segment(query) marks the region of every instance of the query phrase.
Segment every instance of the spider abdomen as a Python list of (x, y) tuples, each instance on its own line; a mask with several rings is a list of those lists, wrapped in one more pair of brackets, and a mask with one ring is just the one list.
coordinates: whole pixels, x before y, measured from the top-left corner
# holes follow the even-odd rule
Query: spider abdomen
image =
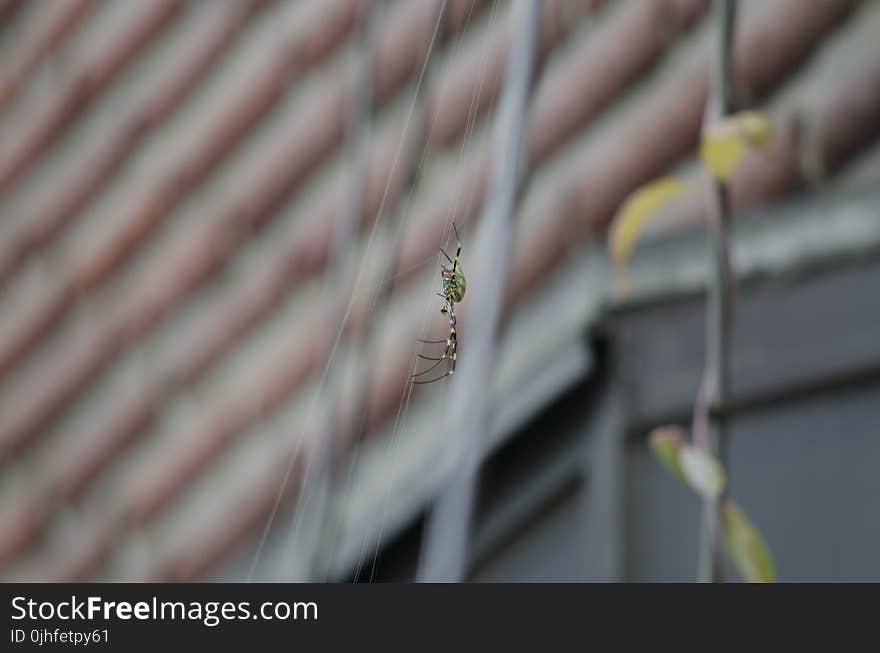
[(442, 277), (443, 289), (443, 294), (446, 300), (452, 303), (460, 303), (465, 295), (466, 287), (466, 280), (457, 261), (453, 270), (445, 270)]

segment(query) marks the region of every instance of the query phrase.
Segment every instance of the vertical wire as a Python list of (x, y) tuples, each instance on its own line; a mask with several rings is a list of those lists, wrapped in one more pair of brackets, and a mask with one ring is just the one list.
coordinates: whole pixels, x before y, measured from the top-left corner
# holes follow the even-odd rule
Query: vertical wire
[[(333, 363), (350, 307), (350, 302), (346, 306), (347, 275), (348, 263), (356, 250), (359, 233), (354, 219), (362, 215), (366, 170), (369, 163), (369, 137), (372, 123), (373, 65), (373, 44), (375, 40), (374, 5), (378, 0), (360, 0), (358, 11), (358, 27), (357, 34), (358, 50), (366, 56), (359, 58), (364, 67), (369, 69), (369, 75), (358, 74), (355, 79), (346, 137), (347, 149), (355, 151), (352, 173), (349, 177), (349, 203), (333, 234), (332, 257), (328, 265), (330, 279), (321, 296), (330, 298), (331, 316), (336, 322), (335, 336), (327, 352), (327, 360), (320, 375), (305, 421), (304, 432), (292, 449), (272, 508), (265, 524), (250, 566), (247, 581), (252, 581), (262, 557), (264, 548), (283, 499), (288, 492), (288, 486), (304, 440), (310, 439), (311, 449), (305, 449), (306, 463), (299, 486), (293, 517), (286, 541), (288, 545), (294, 540), (303, 521), (313, 521), (320, 516), (323, 507), (319, 504), (311, 517), (302, 517), (309, 495), (313, 494), (314, 476), (320, 481), (325, 460), (331, 452), (330, 443), (322, 432), (333, 427), (327, 424), (325, 417), (340, 384)], [(308, 430), (315, 421), (318, 425), (309, 437)], [(315, 410), (319, 411), (317, 420), (312, 417)], [(282, 569), (283, 575), (297, 575), (286, 572)]]
[[(330, 351), (330, 357), (340, 343), (349, 306), (350, 294), (354, 292), (350, 271), (359, 246), (370, 162), (370, 143), (373, 127), (377, 18), (379, 0), (360, 0), (356, 47), (358, 62), (350, 107), (346, 150), (352, 152), (347, 191), (347, 203), (344, 218), (337, 224), (333, 239), (333, 253), (329, 268), (329, 295), (332, 307), (331, 323), (338, 325), (336, 341)], [(298, 533), (305, 528), (302, 546), (303, 562), (301, 571), (294, 571), (294, 580), (315, 580), (315, 559), (320, 548), (320, 536), (329, 498), (332, 448), (337, 422), (337, 409), (342, 392), (344, 368), (340, 361), (333, 362), (331, 358), (323, 385), (318, 389), (321, 398), (315, 429), (310, 435), (311, 445), (306, 451), (307, 459), (299, 494), (294, 511), (287, 546), (295, 545), (300, 552)]]

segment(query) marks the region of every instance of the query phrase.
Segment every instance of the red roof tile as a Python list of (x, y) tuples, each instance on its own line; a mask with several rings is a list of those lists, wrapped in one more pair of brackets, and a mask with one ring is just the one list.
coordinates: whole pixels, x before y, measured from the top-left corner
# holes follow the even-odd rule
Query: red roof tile
[(141, 14), (135, 14), (127, 29), (119, 33), (93, 60), (86, 63), (72, 78), (57, 100), (49, 104), (49, 109), (19, 141), (12, 146), (12, 153), (0, 160), (0, 194), (21, 175), (69, 124), (122, 72), (143, 49), (147, 47), (159, 32), (169, 25), (182, 4), (182, 0), (157, 0), (143, 6), (148, 8)]
[[(46, 3), (38, 13), (37, 19), (23, 37), (23, 41), (17, 50), (17, 56), (2, 72), (0, 79), (0, 112), (13, 100), (20, 86), (34, 70), (39, 62), (52, 50), (56, 48), (67, 33), (73, 29), (87, 12), (91, 10), (97, 0), (70, 0), (60, 3)], [(16, 3), (6, 0), (0, 6), (0, 17)]]

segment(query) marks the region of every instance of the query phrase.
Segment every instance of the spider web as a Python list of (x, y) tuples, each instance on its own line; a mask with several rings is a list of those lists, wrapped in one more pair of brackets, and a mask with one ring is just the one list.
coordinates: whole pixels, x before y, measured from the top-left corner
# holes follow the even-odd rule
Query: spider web
[[(431, 39), (413, 93), (402, 132), (374, 222), (369, 231), (349, 299), (318, 381), (312, 393), (299, 437), (292, 449), (271, 510), (263, 529), (247, 575), (247, 582), (252, 581), (260, 564), (267, 541), (291, 481), (292, 473), (310, 426), (314, 424), (316, 411), (341, 342), (343, 333), (365, 274), (365, 268), (384, 214), (390, 190), (416, 107), (416, 101), (434, 50), (441, 18), (449, 0), (442, 0), (441, 9), (437, 13)], [(378, 527), (365, 529), (354, 578), (359, 581), (366, 560), (369, 540), (376, 539), (371, 558), (369, 581), (373, 581), (388, 514), (388, 509), (397, 468), (397, 446), (400, 433), (406, 424), (412, 397), (413, 384), (409, 381), (402, 393), (387, 445), (385, 459), (389, 461), (389, 468)], [(481, 59), (478, 84), (471, 98), (459, 153), (460, 184), (465, 183), (467, 174), (463, 165), (470, 151), (477, 120), (479, 101), (482, 95), (489, 50), (487, 46)], [(316, 498), (313, 486), (303, 487), (298, 497), (285, 540), (284, 551), (294, 552), (293, 543), (308, 520), (303, 518), (302, 508)], [(359, 440), (349, 457), (348, 470), (339, 501), (342, 506), (351, 501), (354, 473), (362, 453)], [(462, 197), (452, 194), (443, 231), (443, 243), (448, 239)], [(399, 271), (380, 282), (387, 285), (404, 275), (433, 261), (439, 266), (440, 252)], [(429, 312), (434, 304), (434, 296), (426, 297), (419, 333), (423, 339), (428, 329)], [(416, 170), (416, 180), (429, 157), (431, 146), (427, 140), (423, 143)], [(308, 455), (302, 478), (308, 478), (310, 474), (326, 475), (331, 471), (327, 469), (312, 470), (314, 456)], [(408, 214), (414, 203), (418, 185), (414, 183), (406, 192), (404, 216)], [(463, 39), (473, 12), (472, 4), (459, 33), (446, 48), (453, 47)], [(492, 32), (497, 16), (497, 3), (493, 0), (490, 11), (488, 32)], [(369, 305), (374, 310), (378, 297), (376, 293)], [(472, 202), (475, 188), (471, 185), (468, 205)], [(418, 359), (414, 357), (411, 373), (416, 371)], [(330, 571), (327, 567), (325, 576), (316, 580), (327, 580)], [(418, 354), (424, 349), (420, 344)], [(432, 125), (424, 133), (430, 133)]]

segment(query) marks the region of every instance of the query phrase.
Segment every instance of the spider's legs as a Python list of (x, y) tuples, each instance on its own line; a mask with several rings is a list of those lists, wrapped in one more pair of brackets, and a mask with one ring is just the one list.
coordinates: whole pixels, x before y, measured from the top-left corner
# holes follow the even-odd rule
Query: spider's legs
[(423, 370), (412, 375), (413, 379), (414, 378), (421, 376), (429, 372), (437, 367), (442, 361), (446, 360), (446, 356), (441, 357), (437, 358), (430, 358), (419, 355), (419, 357), (428, 360), (433, 360), (437, 362), (435, 362), (424, 370)]
[[(451, 359), (451, 368), (444, 373), (432, 379), (425, 381), (414, 380), (412, 384), (422, 384), (433, 383), (453, 374), (455, 369), (456, 351), (456, 343), (454, 339), (452, 339), (447, 352), (441, 357), (430, 367), (412, 376), (416, 377), (430, 371), (439, 365), (444, 360)], [(451, 350), (451, 356), (449, 353)]]
[(442, 380), (447, 377), (451, 373), (447, 372), (433, 379), (425, 381), (413, 381), (412, 384), (427, 384)]
[(426, 373), (434, 369), (445, 360), (451, 358), (450, 352), (454, 350), (454, 342), (451, 338), (444, 341), (437, 341), (438, 343), (445, 342), (446, 346), (446, 349), (441, 357), (429, 357), (422, 354), (417, 354), (417, 357), (424, 360), (435, 361), (432, 365), (425, 369), (412, 375), (413, 378), (424, 375)]
[(434, 382), (442, 379), (454, 373), (457, 354), (456, 320), (453, 304), (449, 303), (444, 307), (448, 313), (450, 322), (450, 334), (448, 339), (444, 341), (434, 341), (438, 343), (441, 342), (446, 342), (446, 348), (442, 356), (438, 358), (430, 357), (418, 354), (418, 358), (435, 361), (430, 367), (417, 373), (412, 375), (415, 378), (433, 370), (445, 360), (451, 360), (451, 366), (448, 371), (433, 379), (425, 381), (413, 381), (414, 384), (425, 384)]
[[(452, 226), (456, 236), (457, 241), (457, 245), (456, 260), (459, 258), (461, 251), (461, 245), (460, 238), (458, 234), (457, 229), (454, 222), (453, 221)], [(448, 255), (447, 258), (449, 258)]]

